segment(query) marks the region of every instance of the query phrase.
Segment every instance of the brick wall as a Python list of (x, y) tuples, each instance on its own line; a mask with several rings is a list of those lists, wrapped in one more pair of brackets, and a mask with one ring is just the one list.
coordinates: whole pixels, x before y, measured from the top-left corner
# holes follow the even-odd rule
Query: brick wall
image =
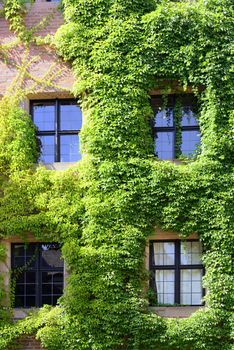
[(8, 350), (11, 350), (46, 350), (41, 346), (40, 342), (35, 339), (34, 337), (30, 336), (25, 336), (16, 341), (16, 345), (12, 348)]
[[(61, 92), (65, 89), (69, 91), (72, 88), (74, 81), (70, 66), (66, 64), (58, 57), (53, 49), (43, 46), (31, 46), (29, 50), (29, 54), (27, 61), (33, 58), (37, 57), (38, 59), (30, 65), (29, 72), (37, 78), (42, 78), (44, 74), (48, 71), (53, 64), (56, 64), (55, 69), (57, 73), (61, 69), (63, 69), (62, 73), (58, 76), (54, 82), (58, 87), (49, 87), (40, 92), (44, 94), (44, 98), (49, 98), (62, 97)], [(49, 15), (49, 21), (44, 28), (37, 32), (37, 34), (43, 37), (49, 34), (53, 35), (63, 22), (62, 13), (57, 8), (58, 4), (51, 2), (37, 2), (32, 5), (28, 5), (29, 12), (26, 16), (25, 21), (28, 28), (39, 24), (42, 19)], [(9, 59), (7, 65), (4, 58), (0, 56), (0, 96), (4, 94), (7, 88), (16, 76), (17, 72), (16, 65), (20, 66), (25, 53), (25, 48), (21, 45), (13, 47), (9, 52), (8, 57)], [(0, 17), (0, 44), (9, 43), (13, 42), (16, 38), (15, 34), (9, 31), (9, 23), (4, 18)], [(57, 97), (56, 93), (60, 93)], [(31, 83), (27, 82), (28, 86)]]

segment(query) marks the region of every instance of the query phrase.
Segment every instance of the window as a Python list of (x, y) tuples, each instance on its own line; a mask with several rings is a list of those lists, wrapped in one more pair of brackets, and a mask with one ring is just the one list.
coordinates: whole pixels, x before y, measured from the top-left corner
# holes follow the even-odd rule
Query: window
[(190, 94), (186, 94), (182, 95), (171, 95), (167, 97), (167, 107), (163, 108), (163, 96), (152, 96), (152, 105), (155, 115), (153, 130), (154, 130), (155, 148), (155, 153), (160, 159), (169, 160), (177, 158), (183, 155), (191, 158), (200, 142), (199, 127), (196, 115), (196, 101), (194, 96)]
[(20, 243), (12, 244), (12, 264), (13, 278), (12, 282), (15, 289), (15, 300), (14, 307), (39, 307), (45, 304), (56, 305), (57, 300), (63, 294), (64, 266), (63, 261), (61, 258), (61, 245), (57, 243), (31, 243), (27, 245)]
[(82, 115), (81, 110), (74, 100), (55, 100), (48, 101), (31, 101), (31, 113), (34, 123), (38, 130), (37, 135), (40, 140), (41, 146), (41, 155), (39, 161), (44, 163), (63, 162), (75, 162), (81, 159), (81, 155), (79, 149), (79, 134), (82, 124)]
[(158, 304), (172, 304), (195, 305), (201, 305), (204, 292), (202, 285), (202, 277), (204, 273), (203, 267), (201, 261), (201, 256), (202, 252), (201, 243), (197, 241), (192, 241), (182, 242), (178, 240), (176, 241), (150, 241), (150, 254), (151, 288), (155, 291)]

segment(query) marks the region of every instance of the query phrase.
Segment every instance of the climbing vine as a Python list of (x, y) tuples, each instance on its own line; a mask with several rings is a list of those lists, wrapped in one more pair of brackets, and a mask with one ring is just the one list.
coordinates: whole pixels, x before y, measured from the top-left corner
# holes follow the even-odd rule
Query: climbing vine
[[(1, 111), (0, 160), (1, 167), (0, 228), (1, 238), (15, 234), (24, 237), (29, 232), (40, 238), (53, 238), (63, 243), (63, 255), (69, 270), (68, 284), (59, 306), (54, 309), (44, 308), (37, 315), (23, 321), (16, 326), (3, 326), (1, 349), (5, 349), (11, 341), (24, 331), (36, 333), (42, 344), (50, 350), (67, 349), (117, 350), (172, 349), (215, 350), (221, 348), (231, 350), (233, 345), (231, 337), (233, 326), (232, 313), (234, 292), (233, 273), (233, 255), (234, 229), (233, 210), (234, 178), (233, 174), (234, 130), (232, 63), (233, 35), (233, 6), (230, 0), (214, 0), (189, 2), (126, 0), (63, 0), (65, 24), (56, 32), (55, 41), (58, 54), (71, 63), (75, 76), (74, 95), (81, 100), (84, 120), (81, 136), (83, 158), (76, 167), (58, 175), (39, 167), (35, 171), (33, 164), (37, 156), (35, 132), (29, 118), (15, 103), (13, 108), (9, 101)], [(206, 270), (203, 286), (207, 289), (205, 310), (197, 312), (185, 320), (166, 320), (149, 312), (145, 290), (147, 274), (144, 268), (144, 252), (147, 239), (155, 226), (180, 232), (184, 239), (193, 231), (198, 234), (204, 248), (203, 260)], [(149, 91), (166, 79), (175, 80), (182, 86), (193, 85), (195, 90), (202, 86), (200, 94), (201, 105), (199, 121), (202, 135), (201, 155), (185, 166), (177, 166), (168, 162), (158, 162), (153, 155), (153, 142), (150, 125), (153, 115), (149, 100)], [(12, 125), (17, 125), (18, 132), (12, 133)], [(11, 5), (7, 11), (12, 14), (15, 10)], [(10, 336), (9, 327), (15, 330)]]

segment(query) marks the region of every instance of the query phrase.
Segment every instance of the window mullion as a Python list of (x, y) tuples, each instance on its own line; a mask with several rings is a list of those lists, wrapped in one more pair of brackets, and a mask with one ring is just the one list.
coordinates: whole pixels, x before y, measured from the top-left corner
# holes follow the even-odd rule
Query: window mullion
[(60, 123), (59, 106), (59, 102), (57, 98), (55, 101), (55, 162), (59, 162), (60, 160), (60, 142), (59, 135)]
[(176, 304), (180, 304), (180, 241), (175, 241), (175, 302)]
[(36, 258), (36, 306), (39, 307), (41, 306), (40, 297), (41, 292), (40, 289), (40, 253), (41, 255), (40, 249), (40, 245), (38, 242), (36, 245), (36, 252), (35, 250)]

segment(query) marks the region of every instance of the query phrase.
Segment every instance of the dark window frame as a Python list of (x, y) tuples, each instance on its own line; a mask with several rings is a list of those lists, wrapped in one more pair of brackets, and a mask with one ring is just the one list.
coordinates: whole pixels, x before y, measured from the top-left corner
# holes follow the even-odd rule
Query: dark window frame
[[(182, 265), (180, 261), (181, 251), (181, 244), (183, 241), (179, 239), (166, 240), (159, 240), (155, 239), (149, 241), (149, 263), (150, 277), (149, 284), (150, 288), (154, 291), (157, 297), (157, 292), (155, 284), (155, 274), (156, 270), (174, 270), (175, 272), (174, 300), (175, 300), (174, 304), (184, 305), (180, 303), (180, 284), (181, 280), (180, 276), (181, 276), (180, 270), (191, 269), (202, 269), (202, 276), (206, 275), (205, 274), (205, 269), (203, 264), (192, 264)], [(154, 254), (153, 243), (166, 243), (168, 242), (175, 243), (174, 251), (175, 263), (174, 265), (154, 265)], [(186, 306), (204, 306), (204, 301), (200, 304), (194, 305), (185, 305)], [(192, 239), (185, 242), (200, 242), (196, 239)], [(202, 288), (202, 297), (206, 296), (205, 295), (205, 288)]]
[(60, 99), (56, 98), (58, 99), (46, 99), (30, 100), (30, 113), (33, 123), (34, 121), (33, 105), (37, 103), (45, 104), (46, 103), (54, 103), (55, 107), (55, 126), (54, 130), (41, 131), (37, 130), (36, 135), (39, 136), (54, 136), (55, 138), (54, 151), (54, 162), (61, 162), (61, 157), (60, 136), (65, 135), (79, 135), (81, 129), (71, 130), (60, 130), (60, 104), (68, 102), (74, 104), (74, 105), (78, 105), (77, 101), (74, 99)]
[[(182, 107), (187, 107), (194, 106), (195, 109), (197, 105), (197, 101), (193, 99), (195, 98), (194, 94), (190, 93), (186, 93), (188, 94), (174, 94), (168, 95), (168, 100), (169, 102), (166, 108), (170, 108), (172, 109), (173, 117), (173, 125), (169, 126), (156, 126), (155, 124), (155, 120), (156, 114), (160, 105), (153, 101), (159, 99), (163, 99), (163, 95), (152, 95), (151, 98), (151, 103), (154, 113), (154, 118), (152, 122), (153, 137), (155, 142), (157, 142), (157, 133), (161, 132), (165, 133), (169, 132), (172, 133), (173, 137), (172, 152), (172, 160), (178, 158), (176, 155), (177, 151), (176, 149), (177, 145), (176, 144), (177, 134), (178, 132), (189, 131), (200, 131), (199, 123), (196, 125), (189, 125), (183, 126), (181, 122), (179, 129), (175, 124), (174, 111), (176, 105), (177, 99), (179, 99), (185, 97), (192, 98), (190, 99), (195, 101), (192, 103), (187, 105), (182, 103)], [(156, 151), (156, 146), (154, 155), (157, 156)], [(179, 154), (183, 155), (182, 152)]]
[[(22, 283), (18, 283), (24, 285), (24, 294), (22, 295), (24, 298), (24, 306), (13, 306), (16, 308), (20, 308), (39, 307), (43, 306), (42, 299), (42, 272), (55, 272), (63, 274), (62, 284), (64, 290), (64, 263), (62, 267), (42, 267), (42, 255), (40, 250), (40, 246), (44, 244), (59, 244), (54, 242), (29, 242), (28, 244), (21, 243), (17, 243), (11, 243), (11, 262), (12, 274), (12, 278), (14, 278), (14, 269), (19, 268), (14, 264), (15, 252), (14, 247), (18, 245), (23, 245), (23, 244), (27, 247), (29, 245), (34, 245), (38, 251), (38, 255), (35, 259), (35, 266), (31, 267), (27, 267), (22, 273), (31, 272), (35, 272), (35, 305), (31, 306), (27, 306), (26, 299), (27, 295), (30, 296), (25, 292), (27, 284), (25, 281)], [(50, 295), (52, 298), (56, 296), (60, 297), (62, 294), (51, 293)], [(61, 249), (61, 244), (60, 247)], [(16, 284), (17, 285), (17, 281)]]

